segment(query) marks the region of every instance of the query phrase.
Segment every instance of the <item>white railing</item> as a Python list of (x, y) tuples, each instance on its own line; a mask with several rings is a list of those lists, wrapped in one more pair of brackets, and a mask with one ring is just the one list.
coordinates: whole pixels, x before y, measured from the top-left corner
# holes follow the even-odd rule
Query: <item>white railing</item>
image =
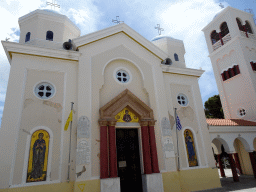
[[(254, 34), (248, 33), (247, 32), (248, 36), (249, 39), (250, 38), (256, 40), (256, 36)], [(247, 37), (246, 35), (246, 32), (242, 31), (240, 31), (241, 35), (241, 36), (246, 37)]]
[[(221, 47), (222, 46), (223, 46), (221, 42), (221, 40), (218, 41), (214, 44), (212, 45), (213, 49), (213, 51), (214, 51)], [(222, 38), (223, 44), (225, 44), (229, 41), (231, 40), (231, 36), (229, 32), (227, 35)]]
[(230, 33), (228, 34), (227, 35), (223, 37), (223, 44), (225, 44), (232, 39), (231, 38), (231, 37)]
[(218, 41), (214, 44), (213, 45), (213, 49), (214, 51), (220, 47), (222, 46), (220, 39), (219, 41)]

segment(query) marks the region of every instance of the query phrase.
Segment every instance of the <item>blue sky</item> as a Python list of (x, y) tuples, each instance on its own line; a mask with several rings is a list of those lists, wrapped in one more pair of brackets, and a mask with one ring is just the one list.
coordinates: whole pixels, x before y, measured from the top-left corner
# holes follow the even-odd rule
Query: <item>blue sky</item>
[[(62, 7), (54, 9), (57, 11), (68, 16), (81, 30), (81, 36), (113, 25), (112, 20), (119, 16), (121, 21), (123, 21), (132, 28), (147, 39), (150, 40), (158, 35), (157, 31), (154, 27), (159, 23), (164, 30), (163, 35), (168, 35), (177, 39), (183, 40), (186, 50), (185, 59), (187, 67), (198, 69), (201, 67), (205, 72), (199, 80), (199, 85), (203, 103), (211, 96), (218, 94), (216, 83), (210, 60), (208, 57), (208, 51), (203, 33), (201, 29), (206, 26), (221, 9), (218, 4), (221, 3), (225, 6), (230, 6), (242, 10), (252, 8), (256, 14), (256, 0), (228, 0), (224, 1), (220, 0), (160, 0), (156, 1), (152, 0), (93, 0), (80, 1), (60, 0), (55, 2)], [(19, 38), (19, 33), (18, 18), (38, 8), (45, 9), (51, 7), (46, 7), (46, 1), (36, 0), (31, 1), (27, 0), (0, 0), (0, 13), (1, 17), (0, 24), (1, 28), (0, 33), (0, 39), (4, 41), (6, 37), (11, 39), (8, 41), (14, 41), (18, 42)], [(5, 97), (7, 86), (10, 68), (8, 61), (2, 46), (0, 46), (0, 125), (4, 106)]]

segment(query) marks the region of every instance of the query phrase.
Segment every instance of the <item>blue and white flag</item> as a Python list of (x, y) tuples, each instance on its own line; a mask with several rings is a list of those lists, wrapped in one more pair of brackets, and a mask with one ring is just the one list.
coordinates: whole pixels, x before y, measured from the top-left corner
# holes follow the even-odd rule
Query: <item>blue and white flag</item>
[(178, 131), (179, 129), (179, 132), (182, 128), (181, 123), (180, 125), (180, 121), (178, 116), (177, 114), (176, 123), (176, 127)]

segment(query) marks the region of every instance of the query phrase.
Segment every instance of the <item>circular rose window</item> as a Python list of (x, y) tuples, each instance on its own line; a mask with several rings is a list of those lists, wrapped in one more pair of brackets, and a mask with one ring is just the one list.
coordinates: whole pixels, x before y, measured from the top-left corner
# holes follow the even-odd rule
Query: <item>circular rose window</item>
[(122, 70), (118, 70), (116, 73), (116, 78), (119, 82), (124, 83), (130, 82), (129, 81), (130, 77), (128, 73), (126, 71)]
[(53, 85), (52, 85), (48, 83), (45, 82), (43, 83), (38, 84), (35, 88), (35, 94), (38, 98), (43, 99), (48, 99), (52, 97), (53, 97), (54, 93), (55, 93), (55, 89), (54, 89)]

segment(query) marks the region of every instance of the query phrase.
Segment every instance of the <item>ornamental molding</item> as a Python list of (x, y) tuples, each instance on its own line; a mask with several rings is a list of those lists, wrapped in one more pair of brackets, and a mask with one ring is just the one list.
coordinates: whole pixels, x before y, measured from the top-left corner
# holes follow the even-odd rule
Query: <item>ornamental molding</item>
[(218, 134), (225, 133), (229, 134), (231, 133), (237, 135), (237, 133), (249, 133), (253, 132), (256, 133), (256, 126), (214, 126), (210, 125), (209, 128), (209, 133), (211, 134), (216, 133), (216, 134), (220, 133)]
[(126, 107), (138, 116), (140, 120), (140, 122), (147, 122), (147, 125), (150, 121), (150, 124), (154, 124), (155, 122), (153, 114), (153, 110), (147, 105), (138, 98), (130, 91), (126, 89), (101, 108), (100, 107), (99, 113), (100, 111), (100, 118), (99, 122), (107, 121), (110, 122), (116, 122), (115, 117), (116, 115)]
[(186, 68), (181, 68), (169, 66), (162, 64), (161, 65), (163, 73), (181, 74), (184, 75), (199, 77), (206, 71), (203, 70), (196, 69)]
[(162, 60), (166, 59), (168, 56), (165, 52), (146, 39), (124, 23), (116, 25), (89, 34), (73, 39), (73, 42), (78, 48), (86, 45), (114, 35), (119, 34), (117, 33), (122, 33), (126, 35), (137, 43), (144, 48), (154, 54), (154, 55)]
[(7, 56), (10, 64), (11, 64), (12, 59), (12, 55), (16, 53), (17, 54), (22, 54), (29, 55), (46, 57), (63, 59), (68, 60), (78, 61), (79, 59), (80, 53), (71, 50), (69, 51), (65, 50), (61, 50), (46, 48), (39, 47), (31, 45), (27, 45), (18, 43), (12, 42), (1, 41)]

